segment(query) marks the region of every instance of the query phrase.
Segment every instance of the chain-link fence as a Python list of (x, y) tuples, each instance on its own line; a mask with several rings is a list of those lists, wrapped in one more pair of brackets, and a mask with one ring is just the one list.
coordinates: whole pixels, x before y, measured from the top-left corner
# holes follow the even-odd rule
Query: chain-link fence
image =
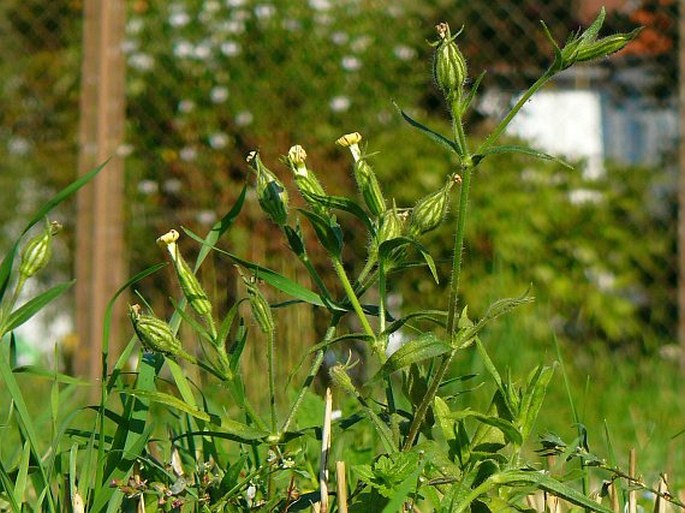
[[(248, 151), (259, 147), (265, 161), (283, 176), (277, 160), (294, 142), (306, 146), (314, 169), (323, 168), (329, 189), (350, 192), (345, 156), (331, 144), (340, 134), (358, 129), (368, 137), (370, 150), (380, 150), (378, 167), (391, 193), (409, 203), (441, 178), (412, 169), (410, 163), (433, 165), (435, 158), (412, 152), (414, 137), (402, 124), (391, 101), (423, 117), (437, 120), (445, 111), (430, 83), (430, 46), (436, 21), (448, 20), (455, 30), (464, 25), (459, 41), (467, 57), (471, 76), (487, 70), (477, 106), (468, 123), (479, 133), (549, 65), (552, 49), (539, 20), (559, 43), (596, 16), (601, 3), (559, 0), (456, 2), (428, 0), (422, 2), (210, 0), (130, 0), (125, 35), (127, 123), (120, 153), (126, 154), (127, 242), (132, 272), (161, 259), (153, 240), (172, 226), (184, 225), (201, 233), (231, 207), (247, 174), (243, 159)], [(543, 233), (547, 247), (569, 258), (564, 265), (583, 268), (573, 279), (590, 282), (588, 295), (595, 303), (554, 304), (553, 313), (569, 336), (597, 336), (616, 344), (641, 336), (638, 329), (625, 332), (615, 319), (623, 314), (637, 316), (638, 326), (653, 325), (652, 338), (662, 343), (674, 337), (676, 320), (675, 185), (677, 11), (675, 1), (607, 2), (606, 30), (628, 31), (641, 24), (647, 26), (629, 50), (603, 62), (566, 72), (531, 105), (512, 128), (511, 135), (530, 138), (534, 145), (584, 164), (584, 177), (596, 182), (575, 184), (568, 196), (586, 209), (598, 204), (597, 185), (616, 168), (649, 166), (650, 179), (624, 189), (642, 197), (623, 206), (644, 212), (643, 217), (616, 210), (611, 215), (636, 223), (626, 231), (653, 233), (656, 248), (606, 255), (587, 244), (580, 248), (563, 248), (544, 225), (525, 237)], [(72, 177), (75, 168), (80, 58), (80, 2), (69, 0), (5, 0), (0, 7), (0, 184), (16, 210), (5, 209), (3, 223), (15, 219), (38, 186), (50, 190)], [(283, 244), (249, 200), (250, 215), (231, 232), (231, 245), (242, 254), (291, 275), (279, 255)], [(473, 257), (499, 263), (501, 241), (496, 229), (476, 231), (468, 248)], [(208, 279), (226, 293), (219, 299), (229, 304), (240, 292), (226, 262), (217, 261)], [(551, 295), (568, 293), (567, 284), (545, 274), (564, 275), (566, 268), (547, 268), (538, 261), (531, 276)], [(606, 233), (597, 223), (595, 237), (607, 237), (612, 245), (632, 243), (623, 233)], [(294, 328), (290, 350), (312, 343)], [(313, 322), (306, 308), (284, 327)], [(531, 176), (529, 163), (516, 167), (517, 181)], [(160, 283), (152, 304), (162, 304), (168, 288)], [(352, 253), (367, 242), (348, 241)], [(638, 174), (627, 173), (618, 179), (624, 184)], [(533, 254), (522, 266), (536, 261)]]

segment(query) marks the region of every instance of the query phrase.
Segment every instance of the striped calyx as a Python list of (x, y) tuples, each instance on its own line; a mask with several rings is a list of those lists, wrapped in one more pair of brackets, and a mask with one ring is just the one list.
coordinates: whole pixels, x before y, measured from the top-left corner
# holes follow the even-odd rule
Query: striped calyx
[(378, 180), (372, 167), (363, 156), (359, 144), (363, 137), (357, 132), (346, 134), (339, 138), (335, 143), (341, 146), (349, 148), (355, 162), (354, 167), (354, 174), (357, 185), (364, 201), (367, 207), (373, 216), (379, 216), (387, 210), (386, 202), (383, 196)]
[(262, 209), (274, 222), (280, 226), (286, 225), (288, 213), (288, 194), (283, 184), (262, 162), (257, 151), (251, 151), (246, 160), (251, 169), (255, 172), (257, 180), (256, 188), (258, 201)]
[(452, 36), (448, 23), (440, 23), (435, 27), (440, 39), (436, 44), (436, 48), (433, 63), (433, 73), (435, 82), (443, 92), (447, 98), (457, 98), (461, 97), (462, 90), (467, 77), (467, 65), (464, 57), (454, 40), (459, 34)]
[(182, 256), (176, 242), (179, 237), (179, 233), (173, 229), (168, 232), (157, 239), (158, 245), (166, 248), (172, 260), (181, 289), (186, 299), (192, 308), (200, 315), (205, 317), (211, 316), (212, 306), (207, 295), (196, 276), (191, 269)]
[(417, 202), (410, 215), (408, 232), (410, 236), (415, 237), (424, 234), (437, 228), (442, 222), (447, 214), (449, 203), (449, 194), (451, 189), (455, 182), (455, 179), (449, 179), (442, 188), (424, 197)]
[(313, 172), (307, 168), (306, 163), (307, 154), (302, 146), (298, 145), (294, 145), (289, 150), (284, 159), (285, 163), (289, 166), (293, 173), (296, 184), (303, 198), (316, 213), (323, 215), (329, 215), (329, 209), (322, 202), (320, 198), (326, 196), (325, 190)]
[(173, 333), (169, 325), (164, 321), (155, 316), (141, 313), (141, 306), (136, 304), (129, 307), (129, 314), (133, 328), (137, 336), (144, 348), (148, 351), (160, 353), (172, 356), (178, 356), (195, 363), (196, 359), (183, 350), (181, 342)]
[(52, 251), (52, 237), (62, 229), (62, 225), (55, 221), (48, 223), (46, 219), (46, 225), (43, 231), (28, 241), (21, 254), (21, 261), (19, 269), (19, 273), (26, 279), (34, 275), (47, 265), (51, 257)]
[(247, 277), (240, 273), (242, 279), (246, 286), (248, 293), (249, 302), (253, 316), (259, 327), (263, 333), (272, 333), (275, 329), (275, 325), (270, 305), (258, 287), (254, 277)]

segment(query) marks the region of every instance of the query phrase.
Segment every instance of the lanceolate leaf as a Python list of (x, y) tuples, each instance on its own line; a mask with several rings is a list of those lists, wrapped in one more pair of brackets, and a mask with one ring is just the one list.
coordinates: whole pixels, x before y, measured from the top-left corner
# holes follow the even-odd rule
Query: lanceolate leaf
[(5, 333), (13, 330), (27, 321), (48, 304), (58, 297), (70, 287), (74, 283), (74, 279), (72, 281), (55, 286), (28, 301), (10, 314), (5, 325), (1, 328), (0, 333)]
[(314, 200), (323, 206), (333, 209), (341, 210), (350, 213), (364, 223), (367, 229), (372, 233), (375, 231), (372, 221), (364, 210), (354, 201), (349, 198), (340, 196), (323, 196), (304, 192), (307, 196), (311, 196)]
[(516, 485), (522, 483), (535, 486), (540, 489), (565, 500), (575, 505), (595, 511), (599, 513), (612, 513), (612, 510), (602, 505), (587, 497), (582, 493), (559, 481), (541, 472), (536, 471), (510, 470), (495, 475), (490, 478), (498, 484), (507, 485)]
[(330, 217), (325, 217), (314, 212), (302, 209), (300, 211), (310, 222), (322, 246), (334, 257), (340, 258), (343, 246), (343, 236), (342, 231), (334, 216)]
[[(242, 259), (236, 255), (218, 248), (213, 248), (218, 252), (227, 256), (235, 262), (252, 271), (257, 279), (262, 280), (275, 288), (296, 299), (318, 306), (326, 307), (320, 295), (290, 279), (270, 269), (249, 261)], [(190, 237), (196, 237), (188, 232)]]
[(232, 440), (247, 443), (258, 441), (266, 437), (269, 433), (252, 426), (247, 425), (230, 419), (222, 419), (220, 426), (214, 424), (211, 430), (196, 432), (188, 432), (184, 433), (177, 438), (196, 436), (204, 437), (207, 436), (213, 436)]
[(509, 153), (517, 153), (543, 160), (548, 160), (556, 162), (570, 169), (574, 169), (571, 165), (560, 158), (534, 149), (526, 146), (518, 145), (500, 145), (488, 148), (484, 151), (474, 156), (474, 161), (480, 161), (489, 156), (498, 154)]
[(95, 177), (104, 167), (108, 161), (105, 162), (96, 167), (73, 182), (50, 199), (37, 211), (24, 229), (20, 237), (12, 246), (3, 259), (2, 264), (0, 264), (0, 300), (4, 297), (5, 291), (9, 282), (9, 278), (16, 253), (20, 242), (20, 238), (30, 230), (37, 223), (44, 220), (45, 216), (56, 206), (64, 201)]
[[(150, 390), (122, 390), (122, 392), (135, 397), (139, 397), (150, 401), (165, 405), (171, 408), (188, 414), (198, 419), (208, 422), (212, 422), (212, 416), (188, 403), (183, 400), (169, 394)], [(219, 418), (214, 418), (214, 423), (218, 422)]]
[(440, 326), (445, 327), (446, 322), (447, 312), (442, 310), (423, 310), (421, 311), (413, 312), (401, 318), (394, 321), (388, 325), (381, 335), (386, 336), (391, 334), (402, 328), (406, 323), (415, 320), (424, 320), (429, 321)]
[(463, 151), (456, 143), (412, 118), (407, 114), (396, 104), (394, 104), (405, 121), (415, 128), (430, 139), (451, 152), (456, 154), (461, 158)]
[(529, 377), (527, 386), (521, 401), (519, 420), (520, 429), (524, 439), (526, 439), (532, 430), (534, 424), (543, 402), (548, 385), (554, 372), (554, 367), (548, 367), (538, 366)]
[(379, 259), (383, 259), (388, 258), (393, 250), (406, 245), (410, 245), (416, 248), (420, 253), (428, 266), (433, 277), (436, 283), (439, 283), (439, 279), (437, 274), (437, 270), (433, 259), (426, 248), (419, 242), (413, 239), (406, 237), (397, 237), (383, 242), (379, 247)]
[(422, 334), (417, 338), (407, 342), (391, 355), (378, 372), (376, 377), (387, 375), (412, 364), (450, 352), (453, 348), (445, 341), (436, 337), (432, 332), (427, 332)]

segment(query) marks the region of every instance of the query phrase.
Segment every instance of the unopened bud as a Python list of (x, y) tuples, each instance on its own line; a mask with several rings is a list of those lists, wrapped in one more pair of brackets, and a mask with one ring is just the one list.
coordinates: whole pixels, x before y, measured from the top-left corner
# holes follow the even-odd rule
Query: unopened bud
[(341, 364), (337, 364), (329, 369), (329, 374), (332, 382), (335, 386), (353, 397), (357, 397), (358, 392), (351, 379), (347, 371), (348, 366)]
[(380, 185), (373, 169), (363, 156), (359, 147), (362, 137), (360, 133), (356, 132), (341, 136), (336, 142), (340, 146), (349, 148), (355, 162), (354, 167), (354, 174), (357, 185), (366, 205), (373, 216), (380, 216), (386, 209), (386, 203), (381, 190)]
[(384, 212), (381, 217), (380, 224), (377, 236), (378, 243), (379, 245), (386, 241), (402, 236), (404, 229), (404, 220), (398, 213), (393, 201), (393, 207)]
[(320, 214), (327, 215), (329, 211), (319, 198), (326, 196), (326, 192), (313, 172), (307, 168), (305, 161), (307, 157), (305, 150), (299, 145), (292, 146), (284, 159), (285, 163), (290, 167), (293, 172), (296, 184), (304, 200), (311, 206), (313, 210)]
[(449, 179), (441, 189), (424, 197), (418, 201), (411, 214), (409, 222), (409, 233), (413, 238), (433, 230), (441, 224), (447, 214), (449, 203), (449, 193), (454, 183), (453, 179)]
[(170, 327), (167, 323), (153, 315), (142, 314), (140, 305), (136, 305), (129, 306), (129, 313), (133, 328), (137, 336), (144, 348), (148, 351), (160, 353), (172, 356), (178, 356), (193, 362), (197, 360), (183, 350), (181, 342), (173, 333)]
[(20, 274), (25, 278), (29, 278), (45, 267), (51, 258), (52, 250), (52, 237), (60, 231), (62, 227), (58, 222), (54, 221), (48, 224), (46, 220), (46, 226), (42, 233), (38, 234), (30, 240), (22, 250), (21, 261), (19, 269)]
[(274, 222), (280, 226), (285, 225), (287, 221), (288, 209), (288, 196), (287, 191), (281, 181), (268, 169), (263, 164), (256, 151), (251, 151), (247, 158), (247, 162), (256, 174), (257, 180), (257, 197), (261, 208)]
[(254, 278), (249, 278), (241, 274), (241, 276), (247, 288), (251, 310), (254, 318), (260, 329), (263, 333), (269, 333), (275, 331), (275, 325), (270, 305), (262, 293), (257, 286)]
[(605, 57), (621, 50), (635, 38), (641, 29), (637, 29), (629, 33), (624, 33), (614, 34), (592, 42), (580, 45), (575, 56), (575, 62), (580, 62), (593, 60)]
[(437, 42), (434, 56), (433, 67), (434, 80), (446, 97), (461, 96), (462, 89), (467, 77), (467, 67), (465, 59), (463, 55), (454, 41), (459, 34), (451, 35), (448, 23), (440, 23), (436, 27), (440, 40)]
[(158, 244), (166, 248), (172, 260), (182, 292), (190, 305), (198, 314), (206, 318), (211, 318), (212, 305), (199, 281), (181, 254), (176, 242), (179, 237), (179, 233), (173, 229), (168, 232), (157, 239)]

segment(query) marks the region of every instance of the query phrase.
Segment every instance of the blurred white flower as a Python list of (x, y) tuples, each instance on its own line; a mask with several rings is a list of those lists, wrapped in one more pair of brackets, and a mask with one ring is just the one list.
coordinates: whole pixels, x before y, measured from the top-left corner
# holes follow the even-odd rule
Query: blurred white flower
[(148, 54), (140, 53), (136, 53), (129, 56), (128, 62), (131, 67), (140, 71), (150, 71), (154, 66), (154, 58)]
[(275, 6), (271, 4), (260, 4), (255, 7), (255, 14), (257, 18), (263, 19), (267, 19), (273, 17), (276, 12)]
[(228, 88), (224, 86), (214, 86), (210, 91), (210, 98), (213, 103), (221, 103), (225, 102), (228, 98), (229, 94)]
[(162, 185), (162, 189), (165, 193), (174, 194), (179, 192), (182, 188), (182, 183), (180, 179), (176, 178), (171, 178), (164, 181)]
[(229, 142), (229, 138), (227, 134), (223, 132), (215, 132), (209, 136), (209, 143), (212, 148), (217, 150), (225, 148)]
[(7, 146), (8, 152), (12, 155), (19, 156), (23, 156), (28, 154), (31, 149), (31, 145), (30, 141), (25, 138), (21, 137), (11, 137), (8, 141)]
[(216, 213), (212, 210), (204, 209), (206, 210), (201, 210), (196, 213), (196, 221), (203, 225), (212, 225), (217, 219)]
[(141, 32), (145, 25), (143, 19), (136, 17), (129, 19), (126, 25), (126, 32), (130, 34), (137, 34)]
[(215, 0), (208, 0), (204, 2), (203, 6), (203, 10), (208, 13), (213, 14), (217, 13), (221, 8), (221, 6), (219, 2)]
[(217, 26), (218, 30), (230, 34), (241, 34), (245, 32), (245, 22), (238, 20), (226, 20)]
[(246, 0), (225, 0), (225, 5), (228, 7), (234, 7), (232, 8), (244, 6), (246, 4)]
[(138, 49), (139, 47), (139, 42), (134, 40), (129, 39), (124, 41), (123, 41), (121, 45), (121, 50), (124, 54), (128, 54), (132, 53)]
[(250, 111), (245, 110), (240, 112), (236, 115), (235, 120), (236, 125), (241, 126), (245, 126), (249, 125), (253, 122), (254, 116)]
[(228, 57), (231, 57), (239, 55), (241, 51), (241, 48), (239, 43), (235, 41), (226, 41), (220, 45), (220, 49), (222, 54)]
[(116, 149), (116, 155), (120, 157), (125, 157), (129, 156), (133, 153), (134, 149), (133, 145), (129, 144), (120, 144)]
[(140, 194), (147, 195), (151, 195), (157, 193), (159, 189), (159, 185), (157, 181), (146, 179), (138, 182), (137, 189)]
[(282, 20), (282, 27), (286, 30), (291, 32), (295, 32), (301, 29), (302, 28), (302, 24), (301, 23), (298, 19), (291, 18), (287, 18)]
[(187, 12), (183, 11), (179, 11), (177, 12), (173, 12), (169, 17), (169, 23), (172, 27), (177, 28), (182, 27), (186, 25), (190, 22), (190, 17)]
[(337, 45), (341, 45), (346, 44), (349, 40), (349, 36), (346, 32), (340, 31), (336, 31), (331, 34), (331, 41)]
[(187, 100), (181, 100), (178, 104), (177, 108), (179, 112), (184, 113), (188, 113), (192, 112), (195, 108), (195, 104), (194, 101), (186, 99)]
[(371, 45), (373, 41), (372, 37), (366, 35), (357, 37), (354, 41), (351, 42), (350, 47), (352, 51), (356, 53), (360, 53), (364, 51)]
[(197, 156), (197, 149), (191, 146), (187, 146), (182, 148), (179, 154), (180, 158), (184, 161), (189, 162), (196, 160)]
[(319, 11), (323, 11), (328, 10), (331, 8), (331, 4), (329, 0), (309, 0), (309, 6), (313, 9)]
[(349, 97), (343, 96), (334, 96), (329, 103), (330, 109), (334, 112), (343, 112), (348, 110), (351, 105), (351, 101)]
[(416, 57), (417, 53), (415, 49), (405, 45), (397, 45), (393, 50), (394, 55), (399, 59), (403, 61), (407, 61), (412, 59)]
[(211, 45), (207, 42), (203, 42), (195, 46), (193, 53), (194, 57), (200, 60), (204, 60), (208, 59), (211, 55)]
[(314, 22), (316, 26), (320, 27), (324, 27), (329, 26), (334, 22), (334, 18), (330, 14), (323, 12), (317, 12), (314, 18)]
[(356, 57), (352, 56), (343, 56), (341, 63), (342, 68), (346, 71), (356, 71), (360, 69), (362, 65), (362, 63), (360, 59)]
[(194, 51), (194, 47), (190, 41), (182, 40), (177, 42), (174, 46), (173, 54), (177, 57), (182, 58), (192, 57)]

